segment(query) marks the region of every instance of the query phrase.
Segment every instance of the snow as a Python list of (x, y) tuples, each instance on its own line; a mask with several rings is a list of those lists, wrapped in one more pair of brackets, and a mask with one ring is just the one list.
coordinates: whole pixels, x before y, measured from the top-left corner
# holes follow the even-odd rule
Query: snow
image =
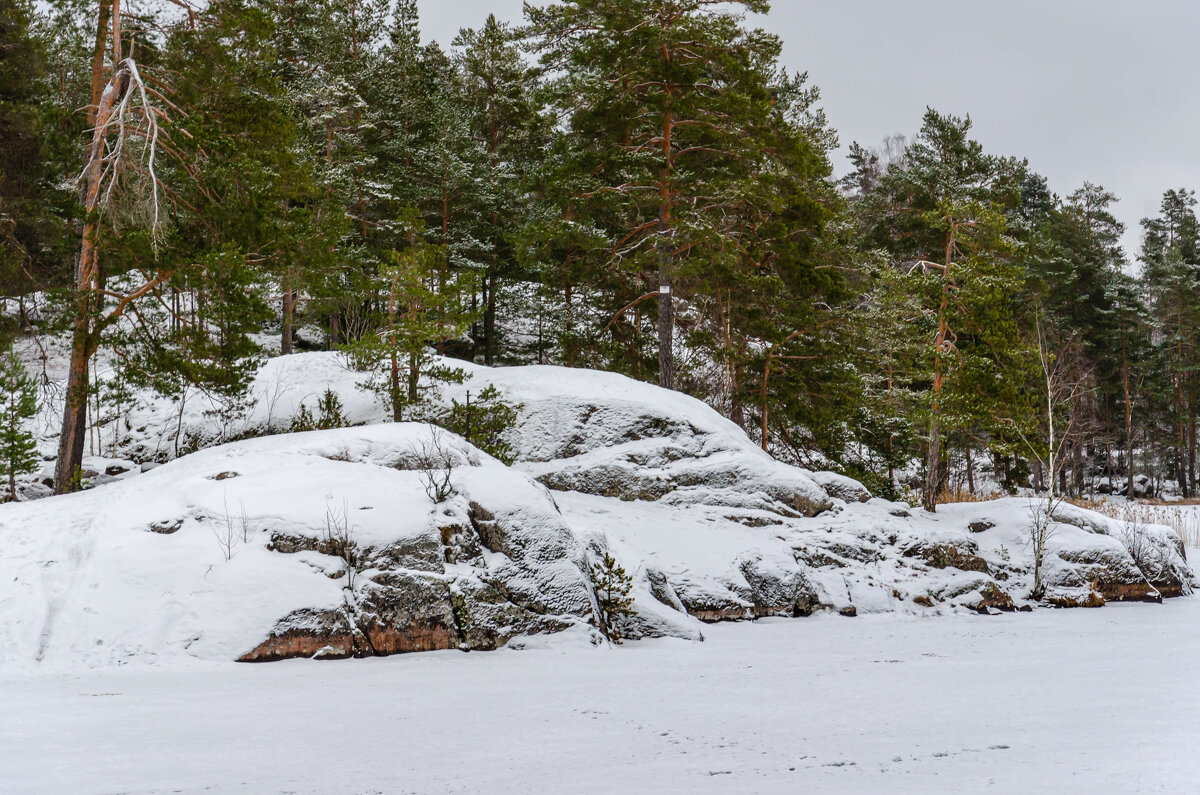
[[(441, 792), (613, 791), (726, 792), (1197, 791), (1200, 700), (1190, 697), (1200, 665), (1200, 603), (1190, 597), (1149, 605), (975, 616), (996, 588), (1027, 605), (1035, 501), (1021, 498), (941, 506), (936, 514), (869, 496), (855, 480), (780, 464), (702, 402), (609, 373), (551, 367), (488, 368), (459, 362), (469, 380), (440, 388), (442, 405), (493, 384), (522, 409), (510, 439), (518, 461), (509, 468), (452, 434), (442, 437), (457, 494), (436, 505), (426, 491), (418, 459), (435, 434), (428, 424), (388, 424), (382, 405), (336, 354), (306, 353), (266, 360), (243, 407), (228, 407), (194, 394), (181, 407), (142, 392), (117, 423), (100, 427), (92, 470), (148, 458), (169, 462), (140, 474), (135, 467), (80, 494), (0, 506), (0, 692), (8, 717), (0, 726), (0, 788), (6, 791)], [(1097, 584), (1189, 593), (1195, 582), (1176, 532), (1149, 522), (1127, 523), (1063, 504), (1053, 514), (1045, 571), (1055, 597), (1086, 597)], [(285, 632), (312, 629), (324, 642), (322, 616), (355, 614), (402, 638), (416, 626), (444, 632), (461, 648), (509, 647), (489, 655), (442, 650), (343, 663), (303, 661), (241, 666), (230, 662)], [(601, 641), (586, 567), (607, 551), (633, 576), (634, 610), (621, 648)], [(328, 388), (339, 394), (352, 428), (270, 436)], [(318, 543), (340, 511), (372, 558), (349, 589), (343, 560)], [(699, 619), (808, 614), (806, 618), (704, 625)], [(179, 457), (191, 446), (231, 442)], [(1200, 507), (1181, 509), (1194, 526)]]
[[(358, 546), (379, 548), (436, 533), (440, 521), (466, 523), (467, 500), (478, 500), (500, 519), (517, 518), (522, 532), (508, 537), (519, 548), (494, 557), (488, 568), (512, 590), (526, 592), (566, 613), (589, 609), (575, 539), (562, 523), (546, 490), (518, 471), (507, 468), (456, 437), (445, 435), (447, 452), (457, 458), (453, 481), (460, 495), (435, 507), (409, 461), (431, 437), (429, 425), (389, 424), (366, 427), (273, 436), (234, 443), (183, 457), (146, 473), (77, 494), (0, 506), (0, 665), (64, 667), (143, 663), (191, 657), (232, 660), (254, 648), (286, 614), (301, 608), (334, 609), (345, 599), (339, 558), (308, 552), (285, 554), (268, 549), (276, 533), (320, 539), (331, 511), (346, 514)], [(543, 555), (541, 566), (526, 566), (525, 555)], [(228, 555), (220, 540), (232, 534)]]
[(328, 792), (449, 793), (533, 791), (711, 793), (1196, 792), (1200, 778), (1200, 700), (1193, 694), (1200, 671), (1200, 601), (1180, 598), (1161, 605), (1114, 605), (1101, 610), (1041, 611), (1028, 615), (921, 618), (887, 615), (852, 619), (830, 616), (706, 627), (704, 644), (665, 639), (597, 649), (572, 645), (482, 654), (449, 651), (341, 663), (290, 662), (253, 666), (228, 663), (59, 673), (2, 672), (0, 690), (7, 717), (0, 725), (0, 778), (5, 792)]
[[(237, 658), (291, 629), (326, 637), (331, 614), (370, 603), (369, 620), (402, 634), (431, 619), (441, 633), (437, 643), (503, 644), (523, 635), (596, 625), (587, 566), (609, 551), (633, 578), (635, 613), (626, 636), (701, 639), (705, 620), (801, 615), (817, 610), (932, 614), (991, 609), (996, 595), (1022, 605), (1030, 587), (1033, 500), (1019, 499), (942, 506), (937, 515), (870, 496), (850, 478), (794, 468), (770, 458), (737, 427), (700, 401), (611, 373), (543, 366), (494, 369), (463, 363), (469, 380), (442, 388), (444, 402), (493, 385), (522, 409), (510, 439), (518, 461), (509, 468), (454, 435), (444, 434), (457, 495), (435, 507), (414, 458), (433, 434), (428, 425), (383, 423), (382, 406), (336, 354), (306, 353), (265, 361), (244, 410), (214, 414), (198, 397), (177, 411), (145, 396), (126, 416), (130, 448), (167, 451), (176, 426), (190, 439), (220, 440), (284, 429), (300, 404), (332, 388), (342, 399), (352, 428), (245, 438), (182, 457), (144, 473), (130, 472), (78, 495), (0, 506), (0, 666), (73, 667)], [(1145, 561), (1135, 566), (1127, 524), (1063, 505), (1054, 514), (1046, 570), (1052, 597), (1082, 601), (1097, 587), (1116, 599), (1190, 590), (1195, 580), (1172, 530), (1147, 524), (1139, 530)], [(378, 553), (350, 590), (341, 558), (319, 543), (340, 514), (352, 526), (356, 545)], [(388, 591), (382, 607), (371, 582)], [(420, 614), (433, 602), (437, 615)]]

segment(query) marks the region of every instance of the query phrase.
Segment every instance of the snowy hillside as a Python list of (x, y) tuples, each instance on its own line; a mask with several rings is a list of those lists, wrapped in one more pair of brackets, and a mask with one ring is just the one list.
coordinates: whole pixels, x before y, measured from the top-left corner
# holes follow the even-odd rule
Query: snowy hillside
[[(522, 409), (509, 437), (517, 461), (509, 468), (461, 439), (423, 424), (384, 424), (382, 407), (335, 354), (309, 353), (271, 359), (261, 369), (245, 411), (214, 415), (204, 398), (176, 407), (145, 398), (106, 433), (117, 442), (116, 456), (93, 461), (127, 471), (77, 495), (0, 505), (0, 663), (75, 666), (180, 658), (270, 660), (292, 657), (343, 657), (438, 649), (491, 649), (553, 634), (597, 643), (602, 636), (589, 568), (609, 552), (633, 578), (633, 615), (621, 619), (623, 636), (702, 639), (704, 622), (829, 612), (927, 614), (1028, 608), (1034, 503), (1025, 499), (942, 506), (937, 514), (871, 497), (859, 483), (830, 473), (812, 473), (776, 462), (750, 442), (742, 431), (697, 400), (609, 373), (548, 367), (492, 369), (466, 364), (470, 378), (441, 395), (446, 402), (492, 384)], [(1166, 527), (1134, 527), (1064, 504), (1055, 512), (1047, 560), (1050, 604), (1073, 605), (1189, 594), (1195, 581), (1178, 538)], [(202, 450), (139, 474), (136, 460), (172, 459), (177, 433), (196, 443), (284, 430), (303, 402), (311, 403), (328, 388), (339, 394), (352, 428), (247, 438)]]

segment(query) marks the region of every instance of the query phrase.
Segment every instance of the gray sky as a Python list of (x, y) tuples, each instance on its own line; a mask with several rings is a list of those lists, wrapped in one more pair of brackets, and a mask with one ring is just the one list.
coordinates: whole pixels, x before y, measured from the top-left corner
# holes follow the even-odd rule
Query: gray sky
[[(1200, 24), (1200, 4), (1177, 0), (775, 0), (770, 15), (754, 21), (782, 37), (786, 67), (807, 72), (822, 91), (822, 103), (843, 144), (855, 141), (872, 146), (891, 133), (914, 134), (926, 106), (974, 119), (976, 136), (992, 154), (1025, 156), (1061, 196), (1087, 181), (1103, 184), (1121, 199), (1115, 210), (1127, 226), (1126, 245), (1132, 258), (1140, 241), (1139, 219), (1156, 211), (1160, 194), (1169, 187), (1200, 187), (1200, 87), (1200, 50), (1195, 43)], [(520, 20), (521, 0), (419, 0), (424, 35), (447, 44), (460, 26), (478, 26), (490, 11), (503, 19)], [(843, 151), (834, 160), (840, 174), (847, 169)]]

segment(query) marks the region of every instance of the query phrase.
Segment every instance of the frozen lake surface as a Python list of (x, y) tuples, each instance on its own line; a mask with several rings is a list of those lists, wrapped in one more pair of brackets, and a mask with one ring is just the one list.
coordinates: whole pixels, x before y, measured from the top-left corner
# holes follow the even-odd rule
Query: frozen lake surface
[(0, 672), (0, 790), (20, 792), (414, 792), (1047, 792), (1197, 792), (1200, 780), (1200, 600), (1179, 598), (1164, 605), (1111, 605), (1105, 608), (984, 617), (825, 616), (706, 627), (704, 644), (662, 639), (601, 649), (552, 642), (545, 648), (489, 653), (438, 652), (359, 661), (139, 666), (68, 673)]

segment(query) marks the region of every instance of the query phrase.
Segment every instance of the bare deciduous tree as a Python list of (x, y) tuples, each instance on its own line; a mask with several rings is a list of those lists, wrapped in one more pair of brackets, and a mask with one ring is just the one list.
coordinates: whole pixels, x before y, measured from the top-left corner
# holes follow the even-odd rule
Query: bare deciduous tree
[(236, 554), (237, 546), (239, 542), (239, 533), (233, 515), (229, 512), (227, 499), (225, 501), (225, 510), (221, 520), (213, 525), (212, 530), (225, 561), (230, 561)]
[(1030, 596), (1039, 600), (1045, 595), (1044, 560), (1047, 543), (1053, 532), (1052, 523), (1054, 511), (1063, 502), (1064, 496), (1058, 492), (1058, 473), (1063, 464), (1063, 455), (1072, 437), (1076, 412), (1070, 410), (1078, 402), (1082, 389), (1081, 384), (1069, 376), (1075, 370), (1070, 367), (1066, 357), (1056, 354), (1050, 348), (1043, 319), (1039, 313), (1036, 320), (1037, 350), (1043, 393), (1040, 397), (1044, 402), (1044, 414), (1038, 418), (1036, 429), (1031, 434), (1015, 422), (1010, 423), (1034, 459), (1048, 474), (1048, 487), (1044, 498), (1031, 498), (1033, 521), (1030, 538), (1034, 556), (1033, 583)]

